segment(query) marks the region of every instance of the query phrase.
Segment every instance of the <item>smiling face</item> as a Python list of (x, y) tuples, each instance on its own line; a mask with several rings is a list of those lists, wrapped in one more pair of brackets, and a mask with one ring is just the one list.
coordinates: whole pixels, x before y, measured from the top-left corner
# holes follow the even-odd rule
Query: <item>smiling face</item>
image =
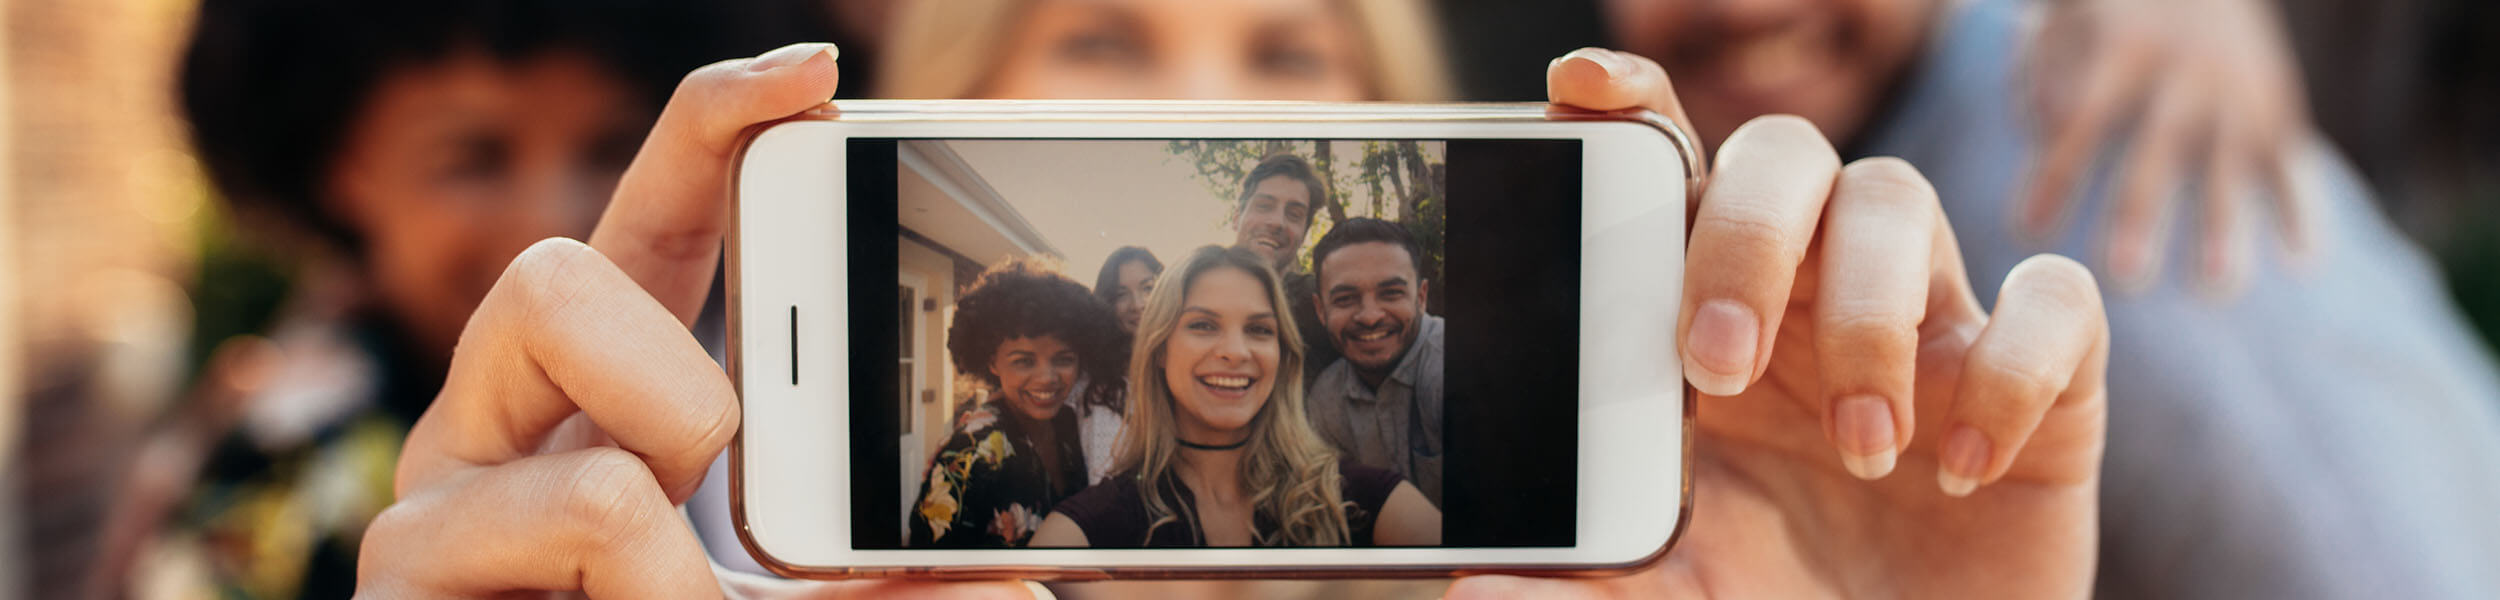
[(1131, 334), (1135, 333), (1139, 325), (1145, 300), (1152, 291), (1155, 274), (1143, 260), (1133, 260), (1123, 263), (1118, 269), (1118, 283), (1120, 290), (1113, 303), (1115, 313), (1124, 331)]
[(1076, 379), (1079, 362), (1079, 354), (1055, 335), (1011, 338), (1002, 343), (994, 353), (989, 369), (997, 378), (1001, 394), (1009, 407), (1026, 418), (1039, 421), (1053, 419), (1065, 404), (1067, 393)]
[(1841, 144), (1859, 132), (1916, 52), (1939, 3), (1928, 0), (1607, 0), (1606, 6), (1614, 40), (1622, 49), (1657, 60), (1671, 76), (1676, 92), (1708, 146), (1715, 147), (1741, 123), (1763, 114), (1786, 113), (1805, 117)]
[(1021, 17), (1001, 54), (1004, 59), (977, 94), (997, 98), (1168, 98), (1318, 100), (1357, 100), (1366, 97), (1366, 60), (1358, 33), (1329, 0), (1035, 0)]
[(1274, 175), (1261, 180), (1252, 188), (1250, 197), (1240, 204), (1236, 222), (1236, 247), (1245, 248), (1266, 259), (1278, 273), (1285, 273), (1300, 250), (1309, 227), (1312, 202), (1309, 184), (1288, 175)]
[(1427, 288), (1415, 271), (1413, 259), (1402, 246), (1385, 242), (1365, 242), (1343, 246), (1327, 253), (1318, 269), (1320, 279), (1317, 303), (1322, 321), (1334, 345), (1368, 382), (1375, 385), (1405, 354), (1420, 334), (1419, 322)]
[(1175, 405), (1174, 418), (1181, 439), (1203, 444), (1231, 444), (1247, 438), (1250, 425), (1270, 399), (1280, 373), (1281, 321), (1265, 286), (1255, 276), (1236, 268), (1219, 268), (1203, 272), (1190, 284), (1182, 300), (1181, 314), (1163, 349), (1162, 368)]

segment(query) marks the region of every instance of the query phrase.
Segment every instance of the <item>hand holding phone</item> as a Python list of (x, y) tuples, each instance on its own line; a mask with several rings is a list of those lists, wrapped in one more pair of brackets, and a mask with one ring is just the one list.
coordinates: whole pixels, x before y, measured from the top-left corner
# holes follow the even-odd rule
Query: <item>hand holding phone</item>
[(809, 44), (704, 68), (687, 77), (624, 180), (589, 245), (559, 238), (538, 243), (513, 262), (466, 327), (442, 393), (409, 434), (397, 468), (398, 501), (376, 518), (362, 539), (357, 586), (361, 595), (427, 597), (488, 596), (521, 590), (579, 590), (601, 598), (700, 598), (747, 590), (787, 596), (893, 592), (992, 598), (1032, 597), (1024, 586), (999, 583), (822, 582), (764, 587), (734, 576), (726, 589), (674, 506), (693, 493), (707, 465), (731, 442), (739, 412), (728, 379), (685, 329), (701, 304), (716, 259), (724, 199), (728, 144), (745, 126), (798, 112), (831, 95), (837, 76), (831, 45)]
[[(1843, 166), (1810, 123), (1768, 116), (1741, 127), (1719, 150), (1711, 184), (1697, 206), (1682, 305), (1688, 375), (1701, 391), (1693, 525), (1666, 561), (1641, 574), (1592, 581), (1482, 576), (1459, 581), (1449, 598), (1735, 596), (2084, 597), (2091, 589), (2097, 532), (2097, 486), (2106, 417), (2107, 328), (2092, 275), (2063, 256), (2035, 256), (2007, 274), (1993, 311), (1980, 308), (1931, 187), (1905, 162), (1871, 158)], [(1554, 102), (1600, 109), (1645, 106), (1666, 113), (1675, 100), (1666, 74), (1647, 59), (1591, 48), (1561, 59), (1547, 72)]]

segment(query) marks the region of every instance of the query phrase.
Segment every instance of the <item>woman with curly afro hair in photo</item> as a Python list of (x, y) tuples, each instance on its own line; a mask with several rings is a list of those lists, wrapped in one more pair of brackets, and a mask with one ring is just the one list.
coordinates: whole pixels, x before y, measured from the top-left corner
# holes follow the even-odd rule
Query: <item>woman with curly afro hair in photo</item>
[(1112, 310), (1090, 291), (1037, 258), (1012, 258), (992, 267), (959, 297), (945, 345), (958, 372), (977, 376), (987, 387), (987, 399), (959, 414), (953, 432), (934, 457), (909, 519), (910, 547), (1020, 547), (1057, 502), (1085, 488), (1089, 479), (1073, 396), (1119, 394), (1119, 386), (1087, 384), (1116, 381), (1126, 357), (1122, 331)]

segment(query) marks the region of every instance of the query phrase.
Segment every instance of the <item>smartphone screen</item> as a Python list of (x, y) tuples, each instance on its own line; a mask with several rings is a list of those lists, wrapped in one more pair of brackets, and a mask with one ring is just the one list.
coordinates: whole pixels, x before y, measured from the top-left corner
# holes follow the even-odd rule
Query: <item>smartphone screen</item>
[[(849, 477), (853, 550), (1029, 548), (1052, 514), (1078, 524), (1087, 547), (1411, 546), (1415, 527), (1434, 528), (1439, 547), (1573, 547), (1578, 514), (1582, 141), (1571, 139), (848, 139)], [(1238, 479), (1255, 515), (1246, 539), (1196, 510), (1213, 469), (1199, 466), (1206, 456), (1240, 457)]]

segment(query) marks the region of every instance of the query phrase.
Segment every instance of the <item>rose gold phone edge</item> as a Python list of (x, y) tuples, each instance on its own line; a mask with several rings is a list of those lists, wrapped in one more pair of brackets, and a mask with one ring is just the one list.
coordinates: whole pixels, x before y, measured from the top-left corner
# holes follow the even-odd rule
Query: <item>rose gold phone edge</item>
[[(762, 550), (752, 533), (744, 500), (744, 426), (732, 441), (729, 468), (732, 524), (741, 546), (765, 569), (782, 577), (809, 579), (909, 578), (913, 579), (1079, 581), (1122, 579), (1307, 579), (1456, 577), (1492, 574), (1539, 576), (1599, 577), (1626, 574), (1657, 562), (1674, 546), (1689, 527), (1693, 501), (1691, 468), (1696, 392), (1687, 382), (1682, 389), (1679, 513), (1672, 531), (1661, 546), (1642, 558), (1611, 565), (1568, 564), (1339, 566), (1141, 567), (971, 566), (894, 567), (827, 567), (790, 564)], [(1687, 215), (1706, 181), (1701, 152), (1683, 128), (1664, 116), (1649, 110), (1588, 111), (1549, 106), (1541, 118), (1464, 114), (1465, 109), (1526, 104), (1369, 104), (1144, 102), (1130, 101), (1095, 103), (948, 101), (846, 101), (897, 107), (916, 105), (932, 107), (922, 118), (882, 116), (887, 120), (953, 121), (982, 119), (934, 118), (945, 109), (978, 107), (993, 109), (1035, 108), (1070, 109), (1065, 116), (1083, 116), (1086, 109), (1135, 116), (1171, 112), (1175, 120), (1292, 122), (1321, 120), (1316, 115), (1359, 115), (1363, 121), (1622, 121), (1650, 126), (1664, 134), (1685, 162)], [(742, 404), (745, 397), (740, 347), (742, 324), (740, 244), (727, 242), (739, 238), (739, 179), (750, 144), (760, 133), (787, 122), (841, 120), (840, 102), (830, 102), (808, 112), (748, 127), (736, 138), (727, 179), (729, 225), (725, 237), (726, 367)], [(1026, 112), (972, 112), (982, 117)], [(1245, 109), (1241, 115), (1221, 114), (1222, 109)]]

